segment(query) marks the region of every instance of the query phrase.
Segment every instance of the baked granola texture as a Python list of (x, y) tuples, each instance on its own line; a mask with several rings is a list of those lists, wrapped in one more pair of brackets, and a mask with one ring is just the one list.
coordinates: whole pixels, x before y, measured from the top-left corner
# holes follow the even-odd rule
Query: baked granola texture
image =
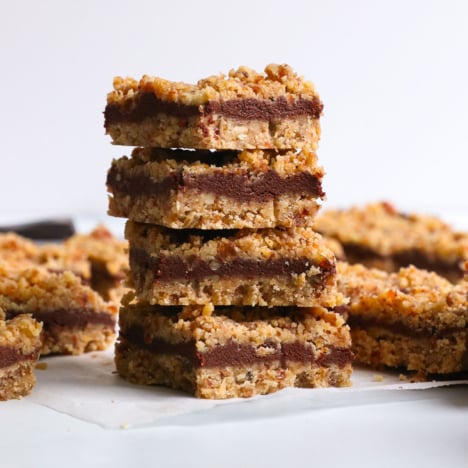
[(334, 307), (343, 303), (344, 299), (336, 289), (336, 272), (334, 255), (326, 246), (319, 235), (308, 228), (218, 231), (186, 230), (174, 230), (151, 225), (126, 221), (125, 235), (129, 242), (130, 266), (128, 286), (134, 289), (139, 300), (144, 303), (166, 305), (183, 305), (212, 303), (216, 305), (281, 306), (293, 305)]
[(123, 282), (128, 269), (128, 249), (127, 242), (114, 236), (104, 225), (100, 224), (88, 233), (78, 233), (70, 237), (60, 244), (45, 244), (39, 248), (38, 263), (52, 270), (60, 271), (69, 270), (77, 274), (107, 301), (112, 300), (118, 305), (125, 290)]
[(337, 262), (339, 290), (351, 299), (346, 307), (356, 361), (376, 368), (384, 366), (406, 370), (414, 373), (423, 379), (433, 375), (450, 374), (468, 371), (468, 331), (467, 327), (468, 313), (468, 281), (463, 281), (455, 285), (435, 273), (419, 269), (413, 266), (402, 268), (397, 272), (390, 273), (376, 269), (368, 268), (360, 264), (351, 265), (344, 262)]
[(241, 151), (175, 150), (147, 148), (138, 148), (133, 151), (131, 158), (125, 157), (113, 161), (107, 177), (107, 184), (109, 195), (109, 215), (127, 218), (133, 221), (155, 224), (177, 229), (231, 229), (306, 226), (311, 224), (325, 194), (322, 189), (323, 169), (318, 166), (316, 154), (308, 149), (297, 150), (245, 150)]
[(348, 209), (332, 209), (322, 210), (317, 216), (315, 222), (315, 230), (342, 243), (348, 263), (360, 263), (392, 272), (410, 264), (433, 271), (455, 282), (462, 278), (464, 270), (464, 263), (468, 258), (468, 233), (458, 232), (439, 218), (415, 213), (409, 214), (402, 213), (388, 201), (360, 206), (354, 206)]
[(83, 282), (89, 285), (107, 301), (113, 300), (117, 307), (126, 290), (123, 283), (128, 267), (128, 253), (127, 242), (117, 238), (103, 225), (99, 225), (89, 233), (83, 234), (75, 234), (62, 242), (38, 244), (12, 232), (0, 234), (0, 259), (3, 265), (9, 268), (15, 268), (24, 269), (37, 266), (43, 267), (52, 272), (70, 271), (77, 275)]
[(119, 337), (115, 351), (115, 360), (118, 373), (125, 379), (135, 384), (162, 385), (188, 392), (200, 398), (221, 399), (271, 393), (286, 387), (309, 387), (349, 386), (353, 360), (349, 330), (341, 316), (323, 309), (215, 307), (211, 304), (181, 307), (145, 306), (130, 304), (121, 309), (119, 319)]
[(3, 310), (8, 320), (22, 314), (29, 314), (38, 321), (43, 323), (41, 354), (80, 354), (84, 352), (106, 349), (115, 340), (115, 330), (118, 309), (114, 303), (104, 301), (100, 295), (87, 285), (76, 275), (70, 271), (54, 272), (40, 266), (14, 267), (0, 265), (0, 306)]
[(216, 149), (276, 148), (283, 149), (307, 147), (316, 148), (320, 135), (319, 120), (323, 106), (313, 84), (300, 76), (288, 65), (269, 64), (262, 74), (244, 66), (230, 71), (227, 76), (222, 74), (201, 79), (195, 84), (169, 81), (158, 77), (145, 75), (139, 81), (132, 78), (115, 77), (112, 90), (108, 95), (105, 111), (105, 128), (115, 144), (146, 147)]
[(41, 343), (41, 335), (42, 325), (35, 320), (29, 315), (20, 315), (10, 320), (5, 320), (5, 313), (0, 309), (0, 400), (20, 399), (30, 393), (36, 381), (34, 369), (40, 355)]

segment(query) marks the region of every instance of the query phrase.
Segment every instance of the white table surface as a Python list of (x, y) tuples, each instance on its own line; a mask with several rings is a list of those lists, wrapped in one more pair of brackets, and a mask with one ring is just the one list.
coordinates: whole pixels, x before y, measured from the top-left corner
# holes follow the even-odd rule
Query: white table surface
[(277, 417), (264, 416), (253, 420), (244, 414), (211, 417), (209, 413), (187, 417), (174, 424), (148, 428), (108, 430), (29, 402), (28, 398), (2, 403), (0, 407), (1, 420), (0, 425), (1, 466), (5, 468), (65, 466), (69, 468), (86, 466), (109, 467), (184, 467), (189, 466), (212, 467), (318, 467), (322, 466), (371, 467), (468, 467), (468, 385), (425, 390), (408, 391), (396, 401), (390, 400), (375, 404), (295, 412)]

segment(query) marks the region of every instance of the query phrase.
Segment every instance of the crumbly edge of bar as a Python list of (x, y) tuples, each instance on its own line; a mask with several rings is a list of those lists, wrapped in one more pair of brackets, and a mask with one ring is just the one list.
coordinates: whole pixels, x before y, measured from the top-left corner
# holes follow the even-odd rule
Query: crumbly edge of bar
[(189, 105), (201, 105), (210, 101), (241, 99), (249, 98), (268, 99), (284, 96), (289, 97), (313, 98), (317, 96), (314, 85), (300, 76), (288, 64), (268, 64), (265, 69), (263, 75), (245, 66), (241, 66), (236, 70), (231, 70), (227, 76), (223, 74), (210, 76), (200, 80), (195, 84), (176, 82), (153, 76), (145, 75), (138, 81), (132, 78), (115, 77), (113, 83), (113, 91), (108, 94), (107, 99), (108, 104), (122, 104), (132, 99), (140, 93), (152, 93), (157, 97), (165, 101)]
[(403, 334), (395, 333), (384, 328), (376, 327), (365, 328), (357, 327), (351, 327), (351, 332), (355, 362), (365, 364), (375, 368), (386, 367), (404, 369), (410, 372), (416, 372), (419, 377), (424, 379), (433, 374), (447, 374), (456, 373), (468, 370), (467, 330), (450, 332), (443, 336), (434, 337), (428, 336), (408, 336)]
[(15, 399), (20, 399), (29, 394), (36, 383), (34, 368), (37, 360), (28, 359), (14, 364), (5, 368), (0, 369), (0, 401)]
[(238, 202), (230, 198), (188, 189), (173, 194), (166, 200), (161, 197), (125, 195), (116, 190), (109, 198), (108, 214), (113, 216), (126, 218), (133, 221), (159, 225), (174, 229), (202, 229), (206, 230), (239, 229), (258, 229), (282, 227), (286, 228), (312, 226), (313, 220), (321, 206), (315, 197), (311, 196), (283, 195), (272, 200), (262, 201)]
[(185, 118), (183, 126), (179, 117), (165, 114), (158, 114), (138, 122), (118, 122), (106, 124), (106, 133), (110, 135), (114, 144), (132, 146), (139, 146), (169, 148), (177, 147), (203, 149), (234, 150), (263, 148), (268, 149), (274, 148), (281, 149), (299, 148), (306, 147), (312, 150), (317, 149), (321, 133), (319, 119), (306, 115), (302, 115), (295, 118), (267, 120), (245, 120), (233, 119), (219, 114), (215, 114), (204, 117), (199, 116)]
[[(40, 245), (14, 233), (0, 234), (0, 255), (4, 266), (10, 270), (24, 270), (29, 268), (42, 267), (53, 272), (71, 271), (84, 280), (89, 281), (93, 287), (93, 276), (115, 278), (115, 286), (118, 287), (118, 282), (125, 276), (128, 266), (127, 242), (116, 238), (102, 224), (88, 234), (76, 234), (61, 243), (48, 243)], [(109, 285), (109, 291), (114, 285)]]
[(116, 336), (116, 332), (115, 328), (108, 325), (96, 324), (87, 324), (84, 328), (70, 327), (56, 325), (46, 326), (43, 331), (42, 342), (41, 355), (58, 354), (77, 355), (89, 352), (100, 351), (107, 349), (114, 343)]
[(130, 244), (130, 248), (140, 248), (151, 254), (158, 256), (161, 252), (182, 258), (196, 256), (208, 262), (225, 261), (235, 258), (245, 258), (263, 261), (271, 259), (284, 258), (309, 258), (312, 265), (319, 265), (323, 262), (335, 263), (335, 258), (333, 254), (328, 248), (320, 235), (315, 232), (311, 228), (299, 227), (285, 230), (281, 229), (244, 230), (231, 232), (227, 234), (220, 231), (219, 236), (209, 240), (205, 240), (202, 233), (196, 231), (187, 236), (184, 242), (176, 242), (172, 236), (177, 233), (160, 227), (127, 221), (125, 229), (125, 235)]
[(262, 346), (267, 340), (273, 343), (281, 343), (293, 342), (299, 339), (313, 343), (320, 350), (332, 345), (338, 347), (351, 347), (349, 328), (342, 316), (322, 307), (300, 308), (295, 307), (281, 308), (257, 307), (215, 307), (209, 303), (202, 305), (191, 305), (180, 308), (156, 306), (129, 305), (121, 309), (119, 319), (121, 330), (136, 325), (145, 329), (145, 336), (153, 338), (158, 337), (172, 343), (195, 340), (197, 344), (197, 351), (201, 352), (232, 340), (239, 342), (246, 342), (253, 346)]
[(381, 256), (385, 256), (406, 251), (417, 250), (425, 252), (431, 257), (436, 256), (448, 264), (468, 259), (468, 234), (454, 231), (451, 226), (436, 217), (415, 214), (402, 214), (391, 204), (387, 202), (367, 204), (361, 207), (357, 206), (341, 210), (325, 209), (317, 216), (314, 229), (328, 236), (333, 237), (344, 244), (351, 244), (366, 248)]
[(41, 341), (42, 324), (38, 322), (29, 315), (25, 314), (19, 315), (9, 320), (5, 320), (5, 313), (0, 309), (0, 346), (7, 346), (16, 348), (24, 355), (30, 355), (38, 351)]
[[(113, 161), (113, 165), (126, 172), (143, 165), (145, 172), (157, 180), (167, 176), (169, 172), (181, 169), (204, 173), (208, 170), (247, 171), (256, 171), (260, 172), (272, 169), (282, 177), (301, 172), (309, 172), (321, 178), (324, 174), (323, 168), (318, 165), (318, 159), (316, 153), (310, 149), (304, 148), (297, 150), (285, 149), (287, 150), (258, 149), (235, 151), (224, 152), (220, 151), (202, 151), (203, 162), (196, 159), (197, 151), (154, 148), (135, 148), (132, 152), (131, 158), (125, 157)], [(187, 157), (184, 160), (184, 153)]]
[(67, 239), (62, 245), (62, 251), (64, 255), (74, 255), (84, 257), (93, 265), (98, 265), (106, 272), (110, 275), (119, 277), (123, 276), (128, 268), (127, 242), (116, 237), (103, 225), (99, 225), (89, 233), (85, 234), (76, 234)]
[(6, 311), (29, 313), (40, 310), (80, 309), (85, 308), (109, 314), (115, 316), (118, 311), (117, 306), (113, 303), (104, 301), (96, 292), (82, 282), (80, 278), (70, 271), (52, 272), (43, 267), (34, 267), (22, 269), (10, 269), (0, 265), (0, 306)]
[(279, 362), (264, 363), (245, 366), (228, 366), (217, 368), (209, 368), (193, 369), (188, 366), (186, 361), (175, 356), (161, 355), (155, 355), (149, 352), (118, 344), (115, 353), (115, 359), (117, 371), (121, 377), (135, 384), (154, 385), (163, 385), (188, 392), (199, 398), (222, 399), (238, 397), (243, 398), (272, 393), (286, 387), (342, 387), (351, 385), (350, 379), (352, 371), (351, 364), (340, 367), (333, 365), (328, 367), (311, 364), (306, 364), (290, 362), (284, 369)]
[(359, 264), (351, 265), (344, 262), (337, 262), (337, 275), (338, 289), (346, 296), (351, 298), (348, 306), (350, 315), (385, 323), (400, 323), (416, 329), (422, 329), (466, 328), (468, 320), (468, 281), (463, 281), (455, 285), (435, 273), (413, 267), (401, 268), (398, 272), (390, 273), (375, 269), (371, 269)]
[(0, 257), (3, 262), (15, 263), (18, 262), (31, 261), (37, 257), (38, 253), (38, 246), (33, 242), (13, 232), (6, 233), (0, 233)]

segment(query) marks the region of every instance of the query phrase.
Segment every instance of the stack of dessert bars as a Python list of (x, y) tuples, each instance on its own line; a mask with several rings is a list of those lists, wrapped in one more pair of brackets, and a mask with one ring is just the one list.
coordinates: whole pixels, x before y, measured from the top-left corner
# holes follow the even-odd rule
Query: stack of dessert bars
[(115, 144), (137, 147), (130, 156), (114, 160), (108, 173), (109, 215), (128, 218), (124, 234), (129, 243), (129, 286), (133, 290), (121, 307), (115, 357), (118, 374), (136, 384), (158, 384), (187, 391), (201, 398), (248, 397), (272, 392), (288, 386), (308, 387), (349, 386), (352, 361), (349, 327), (333, 309), (345, 302), (337, 289), (335, 256), (312, 226), (324, 194), (322, 190), (323, 171), (318, 165), (315, 152), (320, 134), (319, 119), (323, 106), (312, 84), (299, 76), (287, 65), (268, 65), (263, 74), (244, 67), (225, 75), (208, 77), (193, 85), (146, 76), (139, 80), (116, 78), (105, 109), (105, 128)]

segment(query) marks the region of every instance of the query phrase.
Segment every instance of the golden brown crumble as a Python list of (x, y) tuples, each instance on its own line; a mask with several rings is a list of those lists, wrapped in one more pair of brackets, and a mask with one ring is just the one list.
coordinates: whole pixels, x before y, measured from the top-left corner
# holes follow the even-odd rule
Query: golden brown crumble
[(435, 273), (424, 270), (418, 269), (413, 266), (402, 268), (396, 273), (388, 273), (380, 270), (367, 268), (359, 264), (353, 265), (343, 262), (337, 262), (338, 280), (338, 288), (346, 296), (350, 296), (349, 311), (350, 316), (360, 316), (380, 322), (389, 324), (394, 323), (403, 323), (410, 327), (423, 330), (432, 329), (463, 328), (467, 326), (468, 316), (468, 282), (465, 281), (455, 285)]
[(387, 256), (395, 253), (417, 249), (444, 259), (447, 263), (461, 261), (468, 259), (468, 237), (466, 233), (457, 232), (449, 225), (436, 217), (416, 214), (402, 214), (391, 203), (385, 202), (367, 204), (363, 207), (355, 206), (348, 209), (331, 209), (322, 211), (317, 217), (315, 223), (315, 229), (323, 234), (335, 238), (343, 244), (353, 244), (367, 248), (381, 256)]
[(188, 105), (201, 105), (211, 101), (251, 98), (269, 99), (282, 96), (289, 98), (296, 97), (309, 99), (317, 97), (314, 85), (300, 76), (288, 65), (269, 64), (262, 75), (243, 65), (236, 70), (231, 70), (227, 76), (223, 74), (208, 77), (200, 80), (195, 85), (181, 82), (175, 82), (152, 76), (144, 75), (139, 82), (132, 78), (115, 77), (113, 84), (114, 90), (108, 94), (107, 100), (108, 104), (130, 101), (139, 93), (146, 93), (151, 92), (160, 99), (171, 102), (175, 102)]
[[(22, 354), (25, 355), (38, 351), (38, 347), (40, 347), (40, 336), (42, 329), (42, 324), (33, 319), (31, 315), (21, 314), (9, 320), (0, 319), (0, 346), (12, 346), (20, 349)], [(1, 314), (4, 317), (3, 311)]]

